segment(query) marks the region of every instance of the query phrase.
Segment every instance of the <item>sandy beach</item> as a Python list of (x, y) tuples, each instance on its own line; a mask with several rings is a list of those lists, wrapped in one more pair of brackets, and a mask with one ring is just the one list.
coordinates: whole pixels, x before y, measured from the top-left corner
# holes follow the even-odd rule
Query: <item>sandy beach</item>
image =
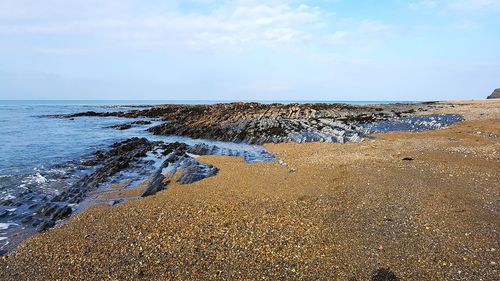
[(245, 164), (242, 158), (222, 156), (203, 156), (197, 159), (220, 169), (218, 175), (187, 185), (172, 182), (167, 189), (153, 196), (128, 202), (117, 206), (97, 206), (73, 217), (69, 223), (61, 225), (35, 236), (21, 244), (16, 251), (0, 259), (0, 280), (7, 280), (336, 280), (499, 280), (500, 274), (500, 100), (451, 102), (455, 106), (438, 109), (434, 113), (461, 114), (466, 120), (445, 129), (421, 132), (398, 132), (378, 134), (360, 143), (333, 144), (327, 143), (296, 143), (264, 144), (284, 162)]

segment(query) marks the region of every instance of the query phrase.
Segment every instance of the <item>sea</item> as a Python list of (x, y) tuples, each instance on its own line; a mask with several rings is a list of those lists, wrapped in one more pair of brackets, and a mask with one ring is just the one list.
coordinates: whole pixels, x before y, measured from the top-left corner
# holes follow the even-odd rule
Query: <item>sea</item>
[[(167, 142), (181, 141), (191, 145), (202, 142), (217, 145), (221, 147), (250, 152), (258, 153), (264, 149), (260, 146), (203, 140), (198, 140), (177, 136), (154, 136), (146, 131), (147, 126), (139, 126), (126, 130), (120, 131), (109, 127), (115, 125), (123, 124), (128, 122), (127, 118), (105, 117), (84, 117), (72, 119), (56, 118), (50, 118), (49, 115), (68, 114), (89, 111), (103, 112), (118, 111), (125, 111), (138, 108), (133, 106), (141, 106), (161, 104), (212, 104), (230, 101), (189, 101), (133, 100), (110, 101), (100, 100), (47, 100), (43, 101), (31, 100), (0, 100), (0, 253), (9, 247), (13, 233), (19, 233), (24, 227), (20, 222), (10, 219), (9, 212), (16, 212), (16, 207), (5, 207), (5, 202), (13, 199), (24, 190), (36, 190), (39, 194), (54, 195), (63, 189), (65, 184), (71, 184), (84, 174), (78, 167), (77, 163), (84, 157), (91, 155), (99, 150), (104, 150), (112, 144), (133, 137), (145, 137), (151, 140), (159, 140)], [(397, 103), (395, 101), (256, 101), (264, 103), (341, 103), (356, 104)]]

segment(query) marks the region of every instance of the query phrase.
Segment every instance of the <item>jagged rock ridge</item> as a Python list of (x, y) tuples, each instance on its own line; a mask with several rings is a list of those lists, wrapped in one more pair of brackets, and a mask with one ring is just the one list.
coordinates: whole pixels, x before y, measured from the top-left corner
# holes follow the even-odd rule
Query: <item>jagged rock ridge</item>
[(496, 89), (495, 89), (491, 95), (486, 98), (488, 99), (495, 99), (500, 98), (500, 88)]

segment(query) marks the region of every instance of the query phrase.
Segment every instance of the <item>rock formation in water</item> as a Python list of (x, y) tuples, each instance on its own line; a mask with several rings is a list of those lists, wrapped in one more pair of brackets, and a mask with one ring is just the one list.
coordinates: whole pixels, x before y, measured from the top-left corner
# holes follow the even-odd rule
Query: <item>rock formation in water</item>
[(392, 120), (418, 112), (445, 105), (433, 103), (409, 104), (367, 105), (325, 104), (270, 104), (248, 103), (225, 103), (210, 105), (161, 105), (139, 110), (133, 110), (125, 112), (110, 112), (104, 113), (86, 112), (69, 115), (55, 116), (69, 118), (84, 116), (112, 116), (134, 118), (160, 118), (164, 123), (147, 129), (154, 134), (161, 135), (178, 135), (199, 138), (256, 144), (284, 142), (309, 142), (313, 141), (334, 142), (360, 141), (367, 132), (363, 125), (376, 122)]
[[(93, 167), (92, 172), (62, 190), (56, 195), (52, 196), (42, 195), (35, 190), (25, 190), (12, 199), (3, 201), (0, 210), (0, 216), (19, 221), (25, 225), (39, 231), (43, 231), (55, 225), (57, 221), (65, 218), (72, 214), (74, 205), (80, 203), (87, 197), (89, 192), (96, 190), (101, 184), (106, 183), (114, 176), (124, 171), (135, 168), (141, 159), (146, 158), (149, 152), (161, 154), (160, 158), (165, 158), (162, 165), (153, 175), (153, 179), (144, 192), (143, 196), (151, 195), (165, 188), (165, 170), (169, 171), (168, 176), (172, 177), (178, 171), (180, 172), (177, 182), (181, 184), (188, 184), (216, 174), (218, 169), (208, 164), (201, 163), (188, 153), (190, 147), (183, 143), (173, 143), (153, 142), (143, 138), (132, 138), (127, 140), (113, 144), (107, 152), (96, 152), (91, 158), (80, 163), (84, 167)], [(4, 208), (14, 208), (16, 212), (7, 212)], [(224, 151), (213, 148), (213, 153)]]

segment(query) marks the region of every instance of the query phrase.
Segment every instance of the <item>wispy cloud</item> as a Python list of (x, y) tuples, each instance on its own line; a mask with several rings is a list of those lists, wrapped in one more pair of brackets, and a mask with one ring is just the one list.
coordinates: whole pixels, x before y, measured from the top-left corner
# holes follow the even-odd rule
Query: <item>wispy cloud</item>
[[(350, 27), (339, 27), (331, 23), (344, 20), (334, 16), (333, 11), (327, 11), (315, 6), (297, 4), (293, 1), (225, 1), (199, 11), (182, 11), (175, 7), (157, 10), (145, 9), (142, 13), (132, 14), (126, 12), (134, 7), (130, 2), (126, 5), (113, 1), (108, 2), (103, 8), (93, 0), (88, 0), (95, 3), (81, 8), (80, 1), (69, 0), (67, 4), (55, 4), (56, 0), (40, 0), (52, 8), (44, 8), (34, 5), (42, 10), (28, 8), (24, 10), (20, 7), (29, 6), (27, 1), (21, 0), (14, 5), (12, 1), (0, 0), (0, 4), (7, 10), (16, 10), (17, 14), (13, 12), (9, 21), (0, 15), (0, 35), (33, 34), (41, 34), (57, 36), (84, 35), (97, 42), (100, 48), (104, 46), (108, 48), (118, 47), (169, 48), (196, 51), (214, 51), (241, 50), (257, 48), (278, 48), (284, 46), (298, 46), (306, 44), (320, 45), (327, 44), (368, 44), (369, 39), (378, 41), (396, 33), (396, 27), (378, 20), (363, 19), (351, 22)], [(62, 51), (62, 46), (43, 46), (41, 49)], [(207, 5), (205, 1), (194, 1), (198, 4)], [(60, 13), (66, 16), (59, 17)]]
[[(496, 29), (500, 0), (441, 0), (379, 1), (376, 8), (368, 1), (324, 0), (167, 0), (0, 0), (0, 69), (22, 73), (40, 71), (81, 80), (81, 84), (74, 84), (74, 80), (39, 77), (30, 80), (3, 78), (0, 88), (0, 94), (20, 93), (36, 95), (44, 84), (46, 93), (56, 92), (62, 98), (69, 93), (95, 92), (96, 98), (109, 97), (112, 91), (118, 99), (127, 90), (132, 97), (149, 92), (157, 93), (148, 97), (165, 98), (165, 88), (178, 98), (192, 97), (207, 98), (207, 93), (219, 98), (244, 98), (237, 93), (246, 93), (246, 98), (270, 98), (265, 95), (302, 98), (305, 93), (335, 100), (334, 94), (359, 92), (358, 98), (370, 98), (371, 93), (390, 93), (398, 100), (404, 94), (426, 92), (435, 94), (464, 92), (466, 86), (473, 90), (489, 88), (498, 82), (498, 38)], [(432, 72), (436, 63), (448, 61), (465, 66)], [(495, 65), (495, 69), (486, 69), (470, 62), (487, 61)], [(427, 91), (414, 86), (422, 84), (421, 79), (426, 79)], [(101, 80), (100, 91), (95, 88), (99, 83), (87, 82)], [(428, 62), (419, 67), (421, 61)]]
[(231, 47), (238, 48), (253, 46), (273, 46), (281, 44), (298, 43), (308, 40), (315, 31), (315, 26), (320, 25), (323, 15), (319, 8), (302, 5), (293, 5), (283, 4), (277, 5), (256, 4), (252, 5), (221, 6), (208, 13), (183, 13), (174, 10), (161, 13), (149, 14), (139, 17), (110, 17), (105, 20), (100, 19), (86, 18), (75, 21), (69, 20), (34, 23), (27, 21), (0, 24), (0, 33), (7, 34), (32, 33), (49, 34), (81, 34), (85, 33), (116, 40), (120, 40), (120, 44), (151, 46), (174, 46), (194, 49), (194, 50)]

